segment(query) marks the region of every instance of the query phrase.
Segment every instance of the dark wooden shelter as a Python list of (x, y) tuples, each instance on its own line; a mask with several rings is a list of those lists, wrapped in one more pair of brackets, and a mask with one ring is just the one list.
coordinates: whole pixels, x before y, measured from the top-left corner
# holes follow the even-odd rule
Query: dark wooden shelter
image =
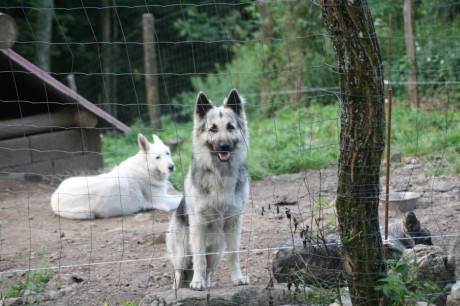
[(45, 175), (90, 170), (96, 170), (103, 167), (103, 161), (101, 151), (100, 134), (107, 131), (125, 132), (130, 130), (127, 126), (101, 109), (22, 57), (11, 49), (2, 49), (0, 53), (0, 174), (32, 174)]

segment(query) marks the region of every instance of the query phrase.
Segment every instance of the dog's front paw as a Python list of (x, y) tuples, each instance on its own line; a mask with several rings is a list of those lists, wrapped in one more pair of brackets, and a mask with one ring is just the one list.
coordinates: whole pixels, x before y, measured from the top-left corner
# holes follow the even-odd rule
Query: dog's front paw
[(232, 281), (233, 285), (237, 286), (244, 285), (249, 285), (250, 283), (249, 277), (243, 275), (237, 278), (234, 278)]
[(192, 280), (192, 282), (190, 284), (190, 289), (196, 290), (198, 291), (202, 291), (207, 289), (206, 286), (206, 282), (203, 278), (202, 280)]

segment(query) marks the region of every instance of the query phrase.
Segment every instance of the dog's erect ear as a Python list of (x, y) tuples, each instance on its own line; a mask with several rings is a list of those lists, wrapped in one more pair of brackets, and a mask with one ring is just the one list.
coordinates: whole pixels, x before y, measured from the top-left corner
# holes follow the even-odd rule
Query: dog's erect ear
[(195, 113), (198, 115), (200, 119), (204, 118), (209, 110), (213, 108), (214, 106), (205, 94), (206, 93), (200, 92), (199, 91), (196, 102), (196, 106)]
[(153, 139), (153, 143), (163, 143), (161, 139), (157, 136), (154, 134), (152, 134)]
[(142, 151), (146, 152), (148, 151), (150, 147), (150, 143), (148, 141), (142, 133), (139, 133), (138, 136), (138, 141), (139, 147)]
[(231, 108), (236, 114), (241, 115), (243, 108), (243, 100), (236, 89), (232, 89), (229, 94), (225, 102), (224, 106), (227, 107)]

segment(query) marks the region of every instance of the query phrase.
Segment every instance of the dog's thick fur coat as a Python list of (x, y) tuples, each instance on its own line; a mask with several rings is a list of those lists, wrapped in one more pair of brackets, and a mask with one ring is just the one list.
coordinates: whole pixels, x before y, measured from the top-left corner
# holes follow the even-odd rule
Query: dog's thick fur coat
[(193, 144), (193, 154), (190, 168), (184, 184), (184, 196), (180, 205), (172, 217), (166, 239), (167, 246), (175, 271), (174, 288), (182, 287), (188, 283), (191, 289), (198, 290), (205, 290), (211, 286), (211, 277), (226, 250), (230, 257), (231, 280), (234, 285), (249, 285), (249, 278), (242, 274), (239, 262), (239, 252), (243, 214), (243, 209), (249, 198), (249, 186), (247, 169), (248, 133), (246, 118), (243, 106), (243, 100), (234, 88), (229, 94), (221, 107), (215, 107), (205, 94), (200, 92), (197, 97), (194, 119)]
[(153, 135), (154, 142), (150, 143), (141, 133), (137, 138), (140, 150), (137, 154), (127, 159), (107, 173), (96, 176), (87, 176), (73, 177), (63, 181), (51, 197), (51, 206), (54, 213), (62, 217), (72, 219), (84, 219), (105, 218), (136, 213), (142, 211), (157, 209), (167, 211), (177, 209), (182, 196), (169, 195), (167, 191), (169, 174), (176, 169), (172, 160), (170, 150), (157, 136)]

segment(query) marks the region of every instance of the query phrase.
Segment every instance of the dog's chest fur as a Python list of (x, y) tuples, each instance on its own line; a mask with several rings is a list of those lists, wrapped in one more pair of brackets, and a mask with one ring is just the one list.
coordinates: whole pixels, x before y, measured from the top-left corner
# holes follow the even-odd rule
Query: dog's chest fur
[(219, 214), (219, 218), (235, 210), (240, 211), (244, 205), (247, 199), (248, 187), (247, 172), (247, 168), (246, 164), (231, 165), (222, 163), (216, 167), (198, 167), (195, 160), (192, 160), (191, 166), (188, 177), (186, 181), (186, 193), (187, 201), (191, 202), (188, 208), (193, 210), (194, 213), (207, 213)]

